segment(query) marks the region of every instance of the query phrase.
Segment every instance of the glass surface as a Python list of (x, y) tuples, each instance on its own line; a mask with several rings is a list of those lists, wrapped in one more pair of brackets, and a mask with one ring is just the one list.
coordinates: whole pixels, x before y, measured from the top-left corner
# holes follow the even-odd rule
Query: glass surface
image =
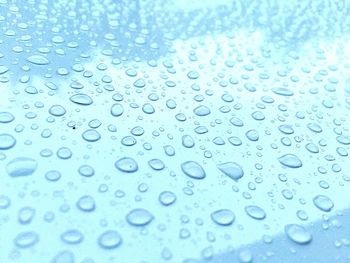
[(209, 0), (120, 0), (68, 1), (0, 0), (0, 263), (49, 263), (218, 262), (318, 262), (350, 262), (350, 163), (348, 153), (350, 149), (350, 40), (350, 1)]

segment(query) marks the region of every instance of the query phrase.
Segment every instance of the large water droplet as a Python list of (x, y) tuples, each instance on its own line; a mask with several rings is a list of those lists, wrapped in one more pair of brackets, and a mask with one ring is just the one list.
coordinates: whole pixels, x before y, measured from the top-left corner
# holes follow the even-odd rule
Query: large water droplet
[(13, 115), (9, 112), (0, 112), (0, 123), (9, 123), (13, 121), (15, 119)]
[(192, 111), (198, 116), (205, 116), (210, 114), (210, 109), (207, 107), (203, 105), (201, 105), (197, 107)]
[(85, 131), (84, 131), (82, 135), (83, 139), (89, 142), (94, 142), (98, 141), (101, 137), (100, 133), (93, 129), (89, 129)]
[(303, 226), (296, 224), (288, 224), (290, 225), (286, 225), (284, 229), (287, 236), (289, 238), (296, 243), (301, 245), (310, 243), (312, 240), (312, 236)]
[(28, 56), (27, 61), (36, 65), (45, 65), (49, 64), (49, 60), (43, 56), (39, 55), (33, 55), (29, 57)]
[(125, 172), (130, 173), (135, 172), (138, 170), (138, 166), (137, 162), (133, 159), (129, 157), (124, 157), (115, 162), (115, 167), (119, 170), (123, 172)]
[(118, 247), (122, 242), (122, 238), (120, 234), (116, 231), (114, 230), (107, 230), (100, 235), (98, 239), (98, 243), (102, 248), (107, 249), (113, 249)]
[(313, 202), (316, 207), (325, 212), (330, 212), (334, 206), (333, 201), (328, 197), (324, 195), (317, 195), (317, 196), (313, 198)]
[(284, 165), (290, 168), (298, 168), (302, 166), (302, 162), (301, 161), (296, 155), (292, 154), (286, 154), (278, 158), (279, 162)]
[(59, 117), (64, 115), (66, 112), (65, 108), (60, 105), (53, 105), (49, 110), (49, 112), (51, 115)]
[(89, 195), (85, 195), (81, 197), (80, 197), (76, 204), (79, 209), (84, 212), (91, 212), (95, 210), (95, 201), (93, 197)]
[(159, 171), (160, 170), (164, 169), (165, 165), (164, 164), (161, 160), (157, 159), (153, 159), (148, 162), (148, 163), (152, 169)]
[(31, 175), (37, 168), (37, 161), (33, 159), (25, 157), (19, 157), (14, 159), (7, 164), (6, 169), (7, 173), (12, 177), (16, 177), (25, 176)]
[(234, 221), (235, 219), (235, 215), (231, 210), (227, 209), (219, 209), (221, 210), (217, 210), (212, 213), (211, 214), (211, 219), (216, 223), (220, 225), (225, 226), (231, 225)]
[(78, 230), (74, 229), (70, 229), (61, 234), (61, 240), (66, 243), (69, 244), (78, 244), (82, 242), (84, 237), (82, 233)]
[(92, 98), (89, 96), (85, 94), (75, 94), (70, 97), (70, 100), (75, 103), (81, 105), (91, 105), (93, 102)]
[(266, 213), (265, 212), (261, 207), (253, 205), (250, 205), (245, 207), (245, 212), (251, 217), (255, 219), (260, 220), (264, 219), (266, 217)]
[(121, 116), (123, 114), (124, 110), (123, 106), (121, 104), (117, 103), (115, 104), (113, 104), (110, 111), (111, 111), (112, 116), (117, 117)]
[(129, 224), (136, 226), (144, 226), (148, 224), (152, 221), (154, 217), (153, 216), (148, 210), (140, 208), (137, 208), (132, 210), (127, 214), (126, 219)]
[(276, 94), (284, 96), (292, 96), (294, 95), (293, 91), (287, 88), (280, 87), (278, 88), (272, 88), (272, 91)]
[(182, 171), (188, 176), (194, 179), (201, 179), (205, 178), (206, 174), (202, 167), (196, 162), (192, 161), (189, 161), (182, 163), (181, 166)]
[(242, 167), (238, 164), (234, 162), (225, 162), (227, 163), (218, 164), (217, 167), (219, 170), (232, 179), (237, 181), (238, 180), (243, 177), (244, 173)]
[(7, 150), (11, 148), (16, 144), (16, 140), (15, 139), (12, 135), (4, 133), (2, 134), (0, 134), (0, 150)]
[(22, 232), (15, 237), (14, 241), (15, 245), (19, 248), (26, 248), (30, 247), (34, 245), (39, 241), (39, 237), (37, 233), (30, 231), (26, 231), (28, 232)]
[(164, 205), (164, 206), (168, 206), (172, 204), (176, 201), (176, 196), (173, 192), (169, 191), (164, 191), (160, 193), (159, 198), (160, 203)]

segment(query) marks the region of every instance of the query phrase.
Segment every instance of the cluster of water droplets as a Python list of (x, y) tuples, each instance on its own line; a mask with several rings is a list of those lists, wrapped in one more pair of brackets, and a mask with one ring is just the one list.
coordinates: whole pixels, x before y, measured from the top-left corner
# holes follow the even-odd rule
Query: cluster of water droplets
[[(263, 6), (243, 4), (206, 13), (205, 9), (175, 13), (159, 1), (138, 1), (134, 3), (102, 1), (71, 2), (67, 1), (12, 3), (0, 0), (0, 91), (0, 154), (1, 180), (0, 203), (1, 227), (10, 241), (0, 247), (0, 262), (23, 262), (32, 257), (39, 262), (65, 263), (82, 262), (192, 262), (190, 257), (209, 261), (216, 253), (261, 239), (268, 245), (281, 231), (295, 246), (312, 244), (313, 236), (306, 226), (336, 209), (344, 209), (347, 204), (338, 193), (347, 189), (350, 180), (348, 154), (350, 142), (349, 127), (349, 65), (339, 54), (335, 63), (329, 61), (327, 50), (318, 43), (311, 46), (300, 46), (298, 52), (288, 45), (290, 41), (306, 41), (308, 33), (322, 36), (327, 26), (323, 24), (321, 32), (315, 31), (312, 23), (304, 23), (302, 17), (292, 23), (276, 22), (282, 15), (275, 4), (265, 12), (269, 1), (263, 1)], [(242, 262), (252, 262), (255, 256), (250, 250), (241, 250), (236, 257)], [(248, 35), (233, 32), (232, 28), (246, 29), (244, 21), (256, 21), (255, 26)], [(289, 12), (291, 21), (304, 7), (296, 5)], [(318, 19), (326, 15), (315, 6), (309, 11)], [(245, 19), (234, 20), (238, 12), (246, 14)], [(258, 20), (250, 10), (258, 10), (262, 15)], [(236, 236), (246, 236), (246, 242), (240, 243)], [(324, 216), (324, 229), (328, 228), (329, 220)], [(265, 31), (267, 41), (261, 35), (262, 27)], [(338, 17), (345, 11), (338, 8)], [(223, 25), (214, 25), (217, 19)]]

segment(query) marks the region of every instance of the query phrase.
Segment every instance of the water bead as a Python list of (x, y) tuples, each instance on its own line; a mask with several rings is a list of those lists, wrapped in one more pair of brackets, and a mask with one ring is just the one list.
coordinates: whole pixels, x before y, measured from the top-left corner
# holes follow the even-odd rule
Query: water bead
[(132, 210), (126, 215), (126, 219), (128, 223), (134, 226), (144, 226), (149, 224), (154, 218), (154, 217), (148, 210), (140, 208), (137, 208)]
[(231, 210), (227, 209), (219, 209), (221, 210), (217, 210), (211, 213), (211, 219), (217, 224), (221, 226), (227, 226), (231, 225), (234, 221), (235, 219), (235, 215)]
[(187, 161), (181, 164), (181, 168), (184, 173), (191, 178), (196, 179), (204, 179), (206, 176), (206, 174), (201, 165), (200, 166), (197, 162), (191, 161)]
[(14, 177), (18, 177), (27, 176), (33, 174), (36, 170), (38, 166), (38, 165), (37, 161), (31, 158), (25, 157), (17, 157), (9, 162), (6, 166), (6, 170), (9, 176)]
[(11, 134), (3, 133), (4, 134), (0, 134), (0, 150), (6, 150), (10, 149), (15, 146), (16, 142), (16, 140)]
[(286, 154), (278, 158), (278, 161), (283, 165), (290, 168), (300, 168), (302, 166), (302, 162), (301, 161), (296, 155), (292, 154)]
[(98, 243), (100, 246), (101, 247), (105, 249), (114, 249), (121, 245), (122, 241), (122, 237), (121, 236), (117, 231), (113, 230), (108, 230), (104, 232), (98, 237)]
[(119, 170), (123, 172), (130, 173), (136, 172), (138, 170), (138, 166), (137, 162), (133, 159), (129, 157), (124, 157), (115, 162), (115, 167)]
[(303, 245), (310, 243), (312, 240), (312, 236), (303, 226), (296, 224), (290, 224), (285, 226), (284, 230), (288, 238), (294, 242), (298, 244)]
[(226, 175), (232, 179), (236, 181), (243, 177), (244, 173), (242, 167), (238, 164), (234, 162), (225, 162), (227, 163), (222, 163), (217, 165), (217, 168)]

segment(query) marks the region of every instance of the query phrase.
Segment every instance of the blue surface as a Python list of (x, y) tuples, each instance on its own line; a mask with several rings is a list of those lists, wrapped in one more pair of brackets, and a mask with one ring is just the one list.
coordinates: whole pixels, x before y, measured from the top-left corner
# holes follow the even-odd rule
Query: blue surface
[(350, 59), (349, 23), (350, 1), (183, 1), (64, 1), (0, 1), (0, 263), (48, 262), (52, 263), (161, 262), (350, 262), (350, 223), (349, 203), (350, 193), (349, 130)]

